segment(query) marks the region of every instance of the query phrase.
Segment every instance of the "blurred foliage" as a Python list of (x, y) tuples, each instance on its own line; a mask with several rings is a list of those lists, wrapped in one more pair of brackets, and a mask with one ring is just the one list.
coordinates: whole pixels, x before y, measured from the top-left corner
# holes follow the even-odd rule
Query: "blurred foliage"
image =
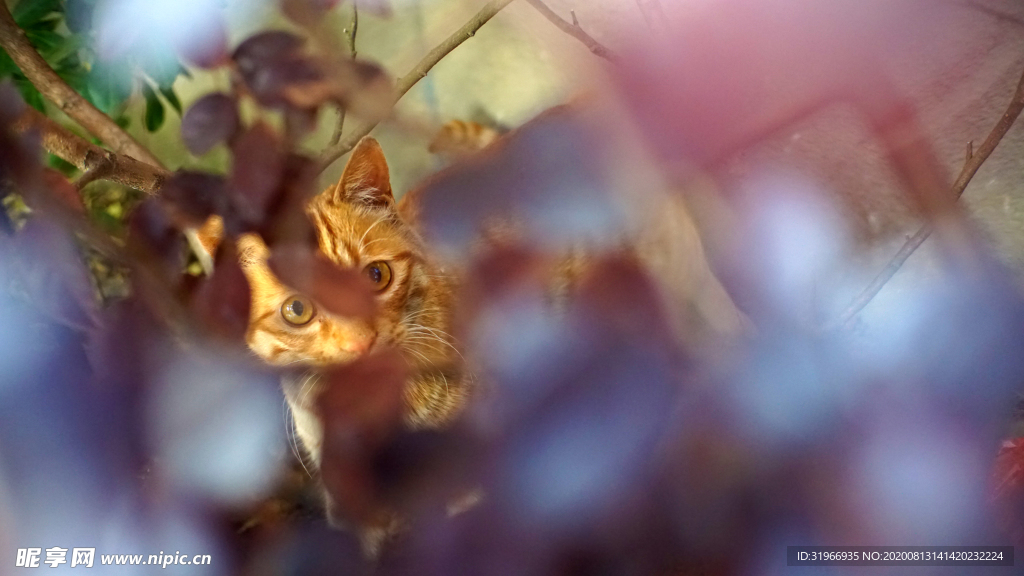
[[(146, 102), (143, 123), (149, 132), (158, 131), (166, 116), (165, 108), (169, 106), (180, 114), (182, 109), (180, 101), (172, 86), (177, 76), (188, 73), (178, 62), (158, 55), (174, 54), (169, 50), (150, 49), (133, 51), (124, 57), (112, 59), (101, 58), (94, 47), (93, 13), (97, 0), (18, 0), (12, 11), (13, 18), (26, 33), (27, 38), (62, 79), (94, 105), (124, 127), (132, 121), (126, 114), (126, 105), (138, 83)], [(0, 51), (0, 80), (10, 78), (28, 104), (45, 113), (44, 99), (5, 52)]]
[(26, 219), (32, 211), (25, 205), (24, 200), (19, 194), (7, 194), (2, 198), (2, 202), (4, 227), (14, 230), (19, 229), (24, 225)]
[[(245, 343), (253, 298), (238, 257), (243, 233), (263, 237), (272, 273), (337, 317), (367, 317), (374, 301), (359, 273), (322, 257), (305, 205), (317, 190), (318, 162), (294, 148), (322, 107), (337, 106), (371, 120), (381, 111), (365, 101), (392, 102), (382, 67), (317, 55), (301, 35), (263, 31), (205, 60), (235, 71), (238, 90), (197, 99), (182, 120), (182, 141), (196, 155), (222, 145), (233, 158), (228, 175), (178, 169), (153, 197), (100, 181), (81, 187), (38, 164), (39, 150), (9, 128), (14, 107), (0, 85), (0, 190), (7, 231), (0, 235), (0, 304), (0, 446), (0, 478), (16, 515), (0, 509), (0, 536), (20, 546), (103, 545), (217, 553), (217, 574), (768, 574), (791, 544), (996, 542), (1024, 537), (1024, 442), (1004, 445), (998, 492), (985, 490), (1002, 411), (1023, 380), (1024, 302), (1004, 271), (973, 245), (927, 290), (910, 294), (894, 314), (885, 350), (866, 349), (853, 332), (809, 330), (803, 304), (820, 294), (812, 274), (779, 288), (780, 271), (798, 270), (816, 254), (804, 237), (787, 236), (799, 222), (779, 186), (758, 186), (751, 194), (762, 202), (738, 203), (739, 191), (723, 187), (723, 200), (734, 202), (739, 250), (722, 258), (730, 293), (753, 294), (745, 311), (757, 329), (712, 343), (714, 355), (676, 339), (654, 275), (620, 245), (629, 215), (610, 167), (616, 147), (606, 121), (563, 109), (540, 116), (506, 136), (502, 146), (440, 172), (418, 191), (423, 239), (448, 249), (464, 272), (450, 296), (460, 309), (452, 332), (483, 390), (460, 420), (442, 429), (410, 428), (400, 415), (407, 368), (397, 355), (417, 337), (393, 341), (341, 366), (259, 364)], [(122, 61), (101, 61), (91, 49), (93, 0), (19, 0), (14, 15), (62, 78), (124, 125), (126, 100), (137, 90), (147, 104), (140, 120), (152, 132), (180, 105), (171, 85), (181, 68), (146, 59), (160, 49), (136, 45)], [(676, 91), (702, 75), (644, 68), (665, 58), (661, 51), (623, 65), (616, 80), (642, 137), (667, 155), (691, 148), (708, 158), (729, 147), (710, 137), (756, 132), (718, 91), (705, 95), (724, 112), (699, 133), (686, 121), (708, 118)], [(312, 402), (325, 430), (317, 482), (293, 464), (287, 471), (279, 382), (313, 382), (313, 376), (327, 384)], [(200, 277), (186, 252), (185, 232), (218, 215), (224, 230), (212, 274)], [(382, 525), (401, 518), (402, 531), (373, 563), (362, 556), (359, 538)], [(521, 220), (524, 236), (481, 248), (475, 236), (482, 226), (501, 217)], [(237, 112), (242, 94), (283, 115), (285, 130), (242, 120)], [(318, 22), (337, 0), (282, 0), (295, 22)], [(587, 268), (563, 275), (561, 257), (586, 241)], [(558, 312), (549, 305), (551, 284), (568, 274), (571, 291)], [(6, 69), (29, 103), (42, 109), (42, 100), (8, 61)], [(328, 531), (323, 506), (353, 530)], [(404, 217), (389, 204), (370, 227)], [(678, 60), (688, 64), (724, 52), (707, 49)], [(67, 177), (75, 169), (50, 159), (50, 166)], [(359, 6), (387, 10), (389, 2), (364, 0)], [(760, 78), (738, 78), (736, 86), (761, 86)]]
[[(17, 0), (12, 9), (12, 16), (44, 59), (65, 82), (124, 129), (139, 119), (148, 132), (155, 132), (164, 124), (168, 106), (180, 115), (183, 107), (173, 85), (179, 75), (189, 74), (180, 64), (173, 50), (151, 46), (114, 58), (102, 58), (96, 47), (93, 19), (98, 0)], [(97, 182), (83, 190), (82, 201), (92, 221), (102, 230), (118, 238), (125, 234), (125, 217), (141, 198), (139, 192), (108, 182)], [(84, 247), (84, 255), (97, 293), (103, 302), (125, 297), (129, 291), (126, 270), (111, 263), (94, 250)], [(6, 52), (0, 50), (0, 80), (10, 79), (26, 103), (46, 114), (45, 99), (24, 75)], [(4, 198), (4, 205), (13, 223), (23, 223), (27, 210), (20, 196), (11, 195)], [(75, 166), (52, 154), (47, 154), (46, 164), (70, 179), (79, 172)], [(128, 115), (128, 103), (137, 88), (146, 102), (142, 118), (134, 119)]]
[[(92, 222), (102, 230), (117, 238), (124, 238), (127, 232), (125, 221), (128, 214), (145, 198), (144, 194), (132, 189), (105, 181), (99, 181), (91, 184), (82, 191), (82, 202)], [(96, 294), (102, 303), (107, 304), (130, 296), (130, 287), (129, 270), (104, 257), (100, 252), (83, 243), (82, 250)]]

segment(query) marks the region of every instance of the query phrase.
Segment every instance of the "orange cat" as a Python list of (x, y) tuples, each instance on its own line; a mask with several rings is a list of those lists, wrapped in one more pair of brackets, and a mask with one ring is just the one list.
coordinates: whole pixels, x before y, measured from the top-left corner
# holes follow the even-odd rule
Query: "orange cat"
[[(453, 280), (427, 256), (417, 231), (412, 227), (410, 202), (396, 203), (391, 190), (388, 167), (378, 142), (365, 137), (354, 150), (338, 183), (310, 200), (306, 211), (315, 229), (320, 252), (340, 267), (357, 269), (367, 274), (376, 289), (377, 311), (371, 319), (345, 318), (322, 310), (313, 300), (282, 283), (268, 267), (269, 249), (257, 235), (247, 234), (238, 239), (241, 265), (250, 285), (252, 297), (247, 342), (252, 351), (269, 364), (279, 366), (308, 366), (306, 377), (282, 382), (293, 417), (296, 433), (313, 466), (320, 466), (322, 427), (313, 409), (321, 387), (315, 368), (347, 363), (384, 346), (400, 349), (412, 374), (405, 389), (406, 423), (411, 428), (438, 427), (451, 420), (466, 401), (470, 385), (449, 327)], [(219, 234), (219, 223), (211, 220), (199, 234), (208, 250)]]

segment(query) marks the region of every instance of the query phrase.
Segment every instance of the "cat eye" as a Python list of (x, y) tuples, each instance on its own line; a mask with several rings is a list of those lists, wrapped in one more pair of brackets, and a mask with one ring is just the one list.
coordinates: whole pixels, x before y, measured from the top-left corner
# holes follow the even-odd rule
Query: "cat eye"
[(392, 278), (392, 271), (389, 265), (383, 261), (376, 261), (371, 263), (365, 268), (365, 272), (371, 281), (373, 286), (376, 291), (382, 291), (390, 285)]
[(311, 300), (303, 296), (290, 296), (284, 303), (281, 308), (281, 312), (284, 319), (290, 324), (297, 326), (303, 325), (309, 322), (313, 317), (315, 312), (315, 308)]

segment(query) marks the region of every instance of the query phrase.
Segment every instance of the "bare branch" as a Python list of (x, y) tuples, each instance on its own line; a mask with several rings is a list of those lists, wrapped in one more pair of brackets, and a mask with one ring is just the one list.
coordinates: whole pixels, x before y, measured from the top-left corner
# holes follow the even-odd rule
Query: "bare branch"
[(119, 154), (130, 156), (154, 166), (162, 167), (160, 161), (150, 152), (122, 129), (107, 116), (92, 105), (61, 79), (30, 44), (23, 30), (18, 27), (5, 3), (0, 3), (0, 44), (25, 75), (42, 94), (83, 127), (110, 147)]
[(353, 1), (352, 10), (352, 21), (350, 29), (347, 35), (349, 53), (352, 58), (355, 59), (357, 54), (356, 44), (359, 20), (358, 4)]
[(614, 53), (598, 42), (580, 27), (574, 11), (571, 14), (573, 21), (572, 23), (567, 22), (552, 10), (541, 0), (526, 0), (547, 19), (562, 31), (572, 36), (581, 42), (595, 55), (612, 62), (616, 61), (617, 57)]
[(26, 106), (12, 127), (18, 132), (37, 131), (41, 137), (43, 147), (55, 155), (79, 168), (85, 173), (76, 184), (80, 187), (95, 179), (109, 180), (153, 195), (162, 185), (168, 174), (166, 170), (145, 163), (128, 156), (123, 156), (94, 145), (30, 107)]
[(340, 108), (338, 120), (333, 134), (329, 144), (331, 146), (336, 146), (340, 141), (343, 131), (346, 118), (346, 108)]
[[(513, 0), (491, 0), (469, 21), (453, 34), (432, 50), (408, 73), (396, 81), (394, 101), (396, 103), (443, 58), (462, 43), (475, 35), (477, 31)], [(357, 125), (348, 136), (337, 143), (329, 146), (320, 154), (319, 167), (321, 171), (325, 169), (336, 160), (348, 152), (377, 125), (377, 122), (363, 122)]]
[[(981, 166), (992, 153), (1024, 109), (1024, 75), (1022, 75), (1012, 99), (1006, 111), (994, 127), (986, 139), (977, 150), (973, 150), (973, 143), (968, 144), (967, 159), (960, 174), (953, 185), (952, 192), (959, 198)], [(871, 283), (850, 305), (841, 315), (839, 321), (840, 326), (847, 324), (874, 298), (914, 252), (931, 235), (932, 229), (930, 225), (926, 224), (907, 240), (897, 253)]]
[[(358, 3), (352, 2), (352, 21), (349, 29), (345, 31), (348, 42), (348, 50), (351, 57), (354, 61), (357, 55), (356, 43), (358, 28)], [(340, 140), (343, 132), (347, 110), (342, 107), (339, 111), (339, 115), (335, 130), (330, 141), (331, 146), (336, 145)]]

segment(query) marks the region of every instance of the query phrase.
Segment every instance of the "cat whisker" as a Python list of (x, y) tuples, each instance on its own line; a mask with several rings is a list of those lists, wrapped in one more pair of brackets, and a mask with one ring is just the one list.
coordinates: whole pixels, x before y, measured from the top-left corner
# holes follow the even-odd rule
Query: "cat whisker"
[(431, 332), (427, 330), (416, 328), (411, 328), (406, 331), (406, 336), (418, 336), (427, 337), (433, 339), (437, 339), (445, 342), (437, 333)]
[(442, 330), (429, 328), (425, 326), (417, 324), (415, 324), (409, 327), (411, 335), (423, 335), (430, 334), (439, 342), (449, 347), (465, 361), (464, 357), (461, 353), (454, 345), (437, 334), (440, 333), (445, 335), (454, 340), (454, 337)]
[(449, 339), (454, 340), (452, 336), (439, 330), (416, 324), (412, 324), (407, 327), (407, 333), (414, 334), (429, 335), (442, 341), (448, 343), (444, 337), (446, 335)]
[(300, 452), (295, 422), (290, 410), (287, 406), (287, 400), (283, 399), (282, 404), (285, 408), (284, 412), (285, 423), (289, 446), (293, 454), (299, 462), (303, 469), (310, 478), (314, 478), (306, 464), (305, 458)]
[(426, 346), (439, 353), (443, 353), (443, 349), (435, 347), (430, 343), (433, 339), (421, 337), (415, 338), (408, 338), (407, 340), (414, 343), (419, 345)]
[(419, 318), (427, 314), (435, 312), (440, 313), (444, 312), (438, 308), (431, 308), (426, 308), (419, 310), (415, 311), (404, 316), (401, 322), (403, 324), (410, 323), (414, 320)]
[(361, 246), (360, 247), (361, 250), (364, 250), (374, 243), (376, 242), (383, 241), (387, 240), (387, 238), (377, 238), (379, 239), (374, 239), (368, 242)]
[[(436, 347), (433, 343), (435, 339), (429, 338), (431, 339), (416, 338), (418, 339), (411, 339), (405, 343), (405, 349), (411, 350), (416, 347), (425, 347), (439, 354), (444, 355), (444, 349)], [(459, 352), (455, 350), (457, 354)]]
[(430, 361), (426, 356), (419, 352), (415, 350), (409, 348), (404, 349), (410, 353), (414, 354), (424, 361), (425, 363), (430, 364)]
[(319, 375), (310, 370), (304, 377), (304, 379), (300, 388), (300, 392), (298, 404), (305, 407), (307, 398), (309, 397), (319, 379)]
[(455, 340), (454, 336), (438, 328), (432, 328), (420, 325), (419, 327), (423, 329), (427, 330), (433, 333), (438, 333), (448, 337), (453, 340)]
[(380, 217), (365, 230), (358, 243), (359, 249), (363, 250), (365, 247), (363, 243), (367, 235), (374, 227), (385, 219), (389, 217), (389, 214), (385, 214)]
[(423, 316), (419, 316), (413, 319), (403, 320), (401, 323), (402, 327), (409, 331), (422, 331), (420, 330), (424, 326), (415, 320), (429, 320), (422, 317)]

